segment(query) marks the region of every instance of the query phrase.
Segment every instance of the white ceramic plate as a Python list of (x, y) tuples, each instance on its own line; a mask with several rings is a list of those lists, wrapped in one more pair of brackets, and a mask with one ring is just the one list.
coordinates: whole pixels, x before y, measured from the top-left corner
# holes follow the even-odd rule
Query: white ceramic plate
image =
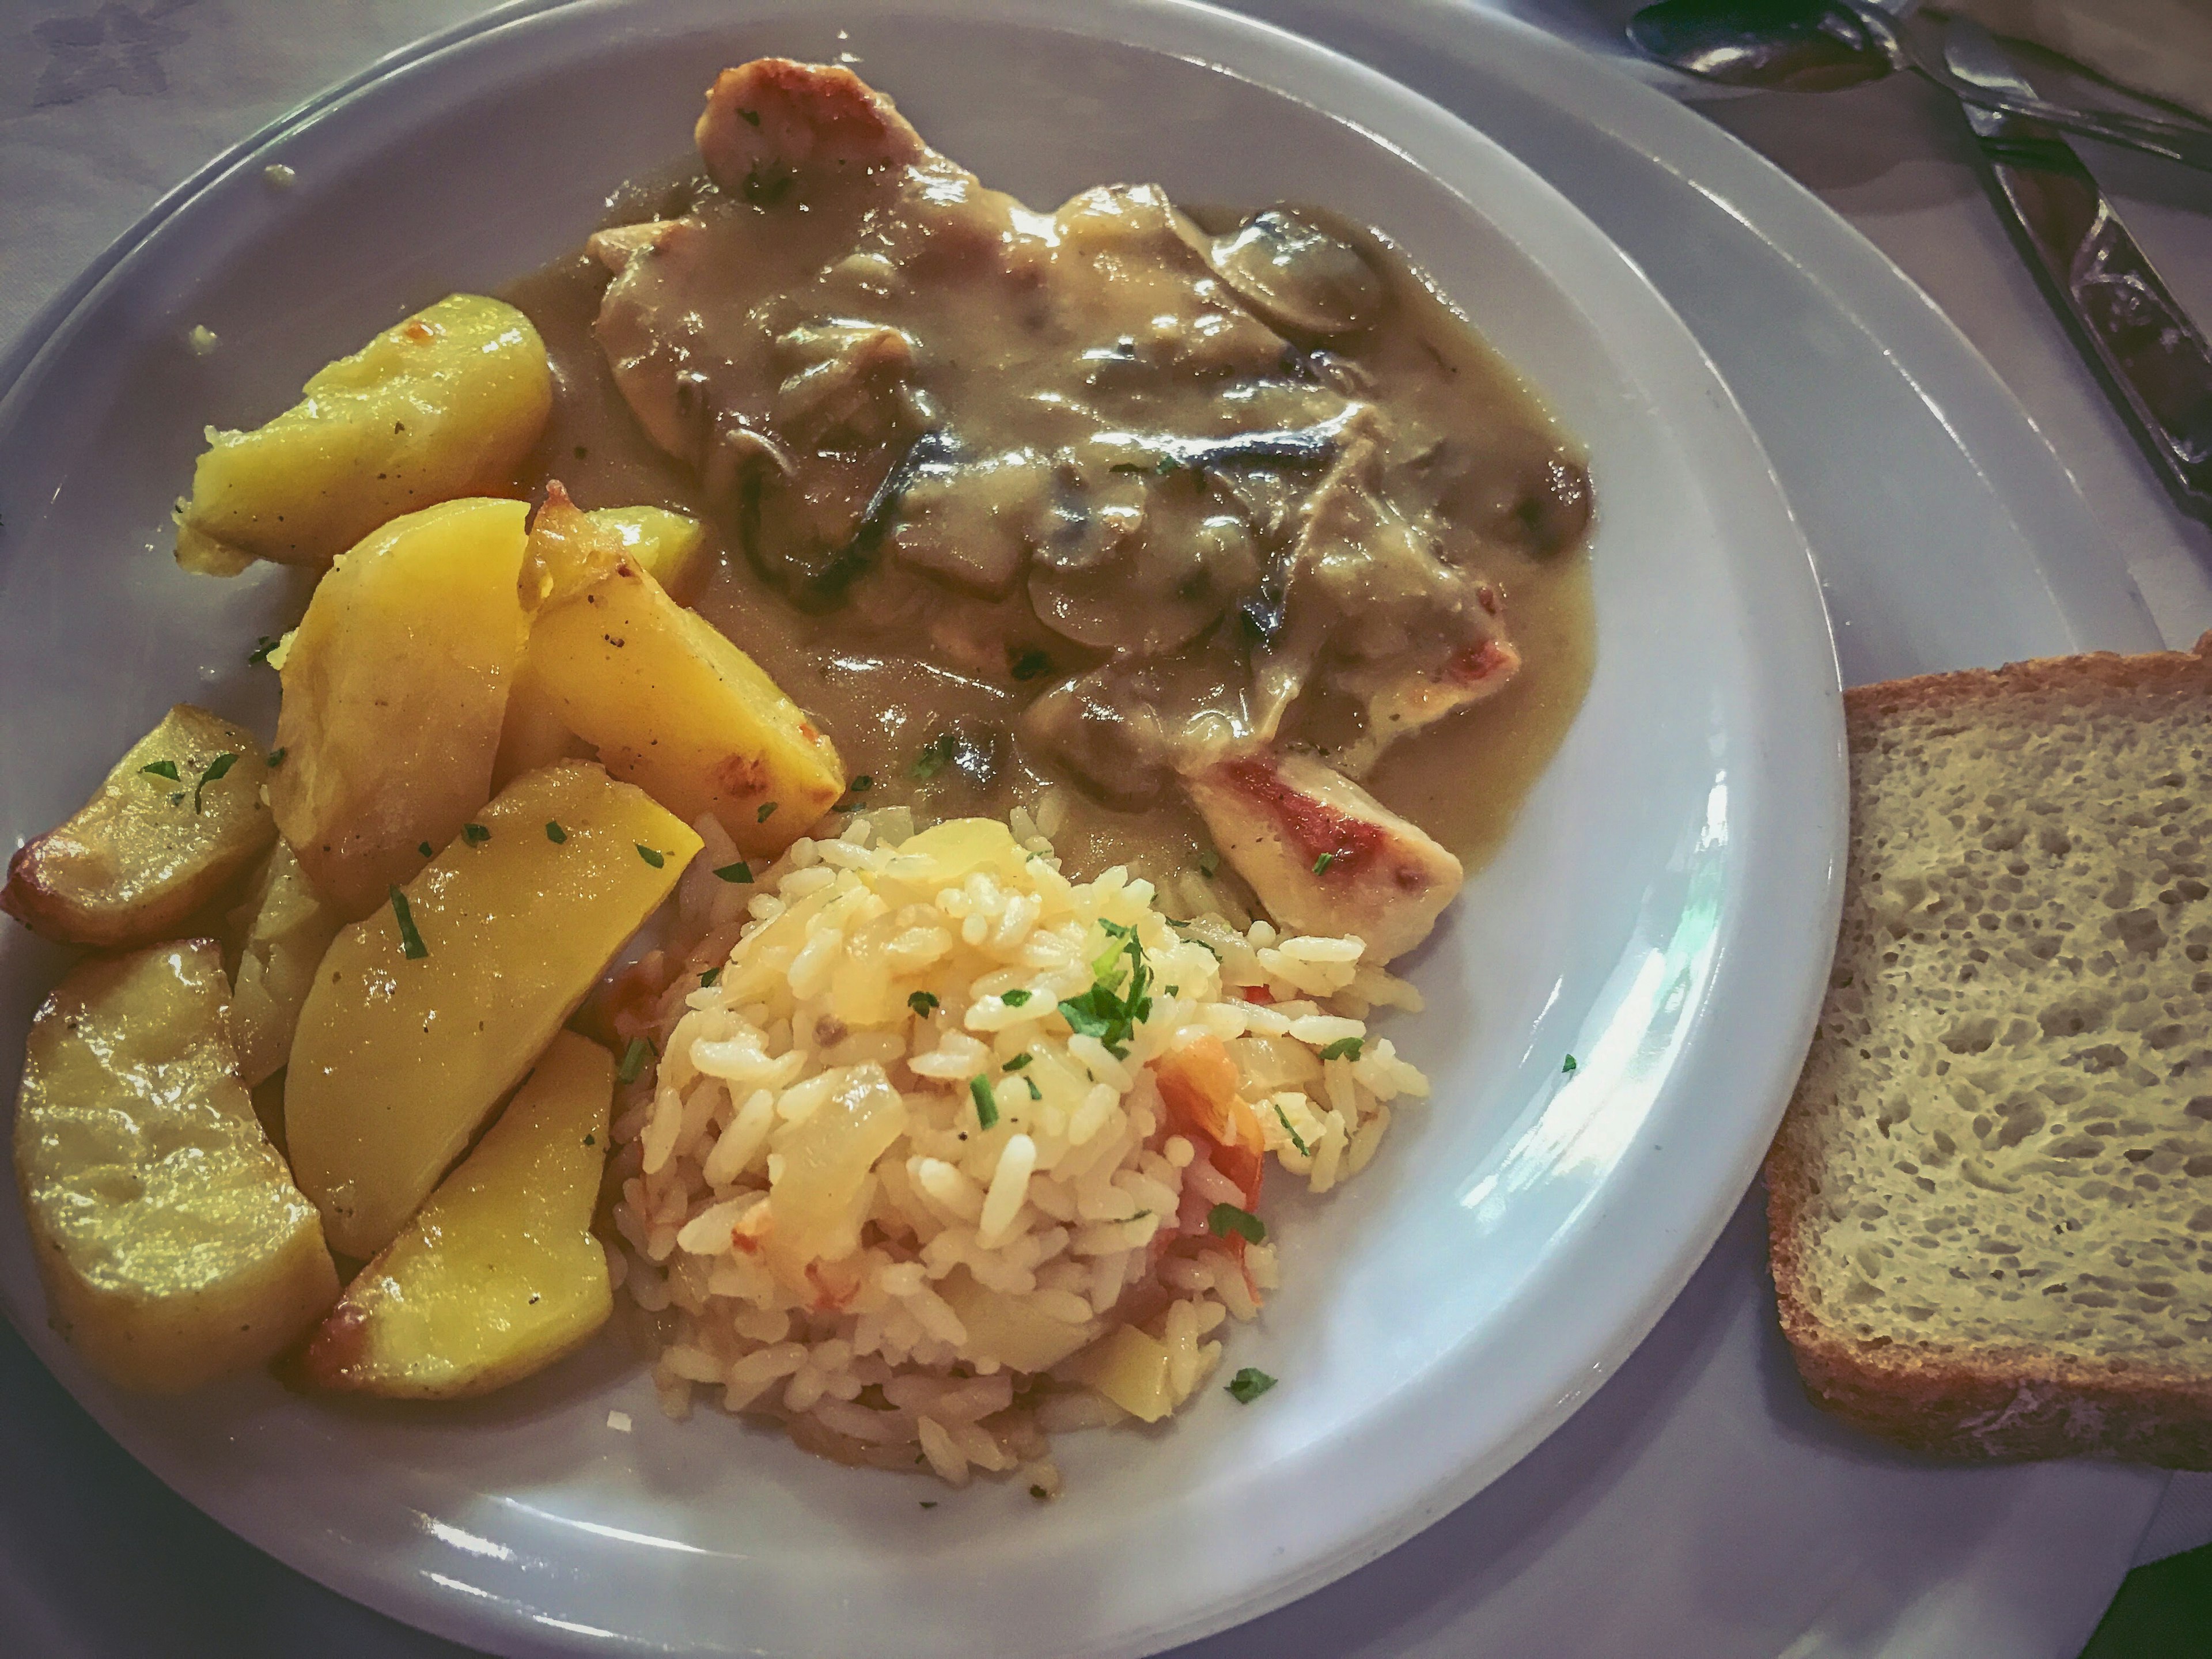
[[(1261, 1407), (1212, 1397), (1167, 1431), (1066, 1442), (1070, 1495), (1047, 1509), (1001, 1486), (918, 1509), (914, 1485), (829, 1467), (734, 1422), (660, 1423), (642, 1382), (610, 1347), (479, 1406), (388, 1411), (302, 1403), (257, 1380), (170, 1403), (114, 1396), (46, 1334), (20, 1229), (9, 1225), (0, 1279), (10, 1313), (68, 1386), (143, 1462), (222, 1522), (330, 1584), (431, 1627), (501, 1649), (917, 1652), (1131, 1652), (1218, 1627), (1313, 1587), (1401, 1539), (1495, 1477), (1563, 1419), (1650, 1328), (1719, 1230), (1765, 1142), (1809, 1025), (1832, 937), (1842, 778), (1834, 658), (1802, 543), (1729, 394), (1664, 303), (1589, 223), (1498, 147), (1391, 82), (1288, 37), (1193, 7), (1118, 0), (1072, 19), (1042, 0), (939, 0), (929, 8), (706, 3), (578, 4), (467, 38), (360, 87), (212, 179), (106, 274), (0, 404), (0, 469), (17, 501), (0, 571), (0, 697), (27, 711), (0, 747), (0, 829), (20, 839), (70, 809), (117, 750), (175, 696), (266, 714), (242, 652), (299, 603), (281, 571), (225, 586), (181, 576), (160, 555), (166, 504), (185, 477), (201, 422), (260, 419), (331, 353), (448, 289), (492, 285), (575, 242), (613, 184), (682, 151), (700, 88), (720, 64), (768, 51), (856, 61), (946, 150), (1039, 204), (1105, 177), (1156, 177), (1188, 199), (1340, 203), (1391, 232), (1545, 393), (1592, 451), (1600, 508), (1598, 677), (1581, 719), (1506, 851), (1471, 890), (1418, 973), (1438, 1013), (1406, 1039), (1440, 1085), (1367, 1176), (1325, 1206), (1284, 1206), (1287, 1288), (1231, 1353), (1285, 1379)], [(9, 1043), (55, 961), (12, 934), (2, 963)], [(204, 361), (179, 343), (196, 323), (227, 343)], [(259, 174), (276, 160), (299, 179), (279, 194)], [(635, 1435), (605, 1429), (611, 1404), (633, 1413)]]

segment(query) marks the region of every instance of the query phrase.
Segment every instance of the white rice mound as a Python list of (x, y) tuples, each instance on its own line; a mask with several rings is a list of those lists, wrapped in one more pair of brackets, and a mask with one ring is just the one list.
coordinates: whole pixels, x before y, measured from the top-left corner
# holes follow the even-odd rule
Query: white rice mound
[[(726, 1410), (779, 1419), (800, 1445), (848, 1462), (931, 1470), (957, 1486), (975, 1471), (1017, 1471), (1042, 1498), (1060, 1489), (1046, 1435), (1176, 1410), (1216, 1371), (1226, 1319), (1251, 1320), (1278, 1273), (1273, 1245), (1212, 1231), (1217, 1205), (1246, 1206), (1236, 1154), (1176, 1115), (1152, 1063), (1211, 1040), (1226, 1049), (1265, 1152), (1242, 1156), (1248, 1174), (1269, 1159), (1322, 1193), (1370, 1161), (1401, 1097), (1426, 1096), (1427, 1080), (1364, 1024), (1376, 1006), (1419, 1006), (1413, 988), (1362, 962), (1359, 939), (1279, 935), (1265, 921), (1238, 928), (1217, 915), (1171, 924), (1148, 884), (1115, 867), (1086, 884), (1069, 881), (1030, 816), (951, 821), (917, 836), (895, 811), (854, 817), (837, 840), (803, 839), (750, 884), (714, 876), (737, 855), (716, 825), (679, 892), (680, 925), (699, 941), (653, 1008), (634, 1017), (659, 1056), (617, 1098), (613, 1166), (616, 1275), (626, 1297), (649, 1315), (658, 1391), (671, 1415), (685, 1416), (702, 1387)], [(1123, 1039), (1076, 1033), (1059, 1007), (1098, 982), (1128, 991), (1133, 939), (1149, 974), (1150, 1001)]]

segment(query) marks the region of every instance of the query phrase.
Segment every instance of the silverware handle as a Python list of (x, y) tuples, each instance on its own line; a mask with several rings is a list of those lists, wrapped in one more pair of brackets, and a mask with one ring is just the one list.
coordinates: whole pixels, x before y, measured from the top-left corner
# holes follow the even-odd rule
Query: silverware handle
[(2000, 93), (1960, 78), (1939, 68), (1918, 64), (1923, 73), (1965, 101), (1980, 107), (2035, 120), (2076, 135), (2154, 155), (2192, 167), (2212, 172), (2212, 131), (2179, 123), (2118, 113), (2075, 109), (2037, 99)]
[(1992, 184), (2010, 203), (2014, 228), (2032, 262), (2179, 504), (2194, 516), (2212, 523), (2212, 345), (2175, 300), (2079, 159), (2066, 143), (2033, 130), (2009, 127), (1978, 146)]

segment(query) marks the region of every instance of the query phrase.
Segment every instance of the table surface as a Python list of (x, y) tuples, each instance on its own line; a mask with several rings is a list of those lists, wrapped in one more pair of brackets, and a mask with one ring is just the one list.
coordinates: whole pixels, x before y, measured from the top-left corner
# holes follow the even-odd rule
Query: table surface
[[(95, 5), (92, 0), (0, 0), (0, 358), (40, 322), (39, 313), (156, 199), (210, 158), (310, 94), (412, 39), (483, 9), (468, 0), (359, 0), (314, 10), (311, 27), (286, 0), (155, 0)], [(1947, 96), (1913, 77), (1905, 76), (1824, 96), (1760, 93), (1698, 102), (1700, 112), (1783, 167), (1852, 223), (1923, 287), (1994, 366), (2079, 485), (2105, 535), (2104, 554), (2128, 568), (2167, 643), (2185, 647), (2212, 627), (2212, 529), (2176, 510), (2048, 305), (1983, 191), (1965, 124)], [(2081, 151), (2140, 242), (2191, 314), (2212, 323), (2212, 177), (2087, 144)], [(2138, 1556), (2144, 1560), (2212, 1539), (2212, 1477), (2182, 1478)], [(1625, 0), (1491, 0), (1491, 3), (1569, 34), (1595, 40), (1634, 7)]]

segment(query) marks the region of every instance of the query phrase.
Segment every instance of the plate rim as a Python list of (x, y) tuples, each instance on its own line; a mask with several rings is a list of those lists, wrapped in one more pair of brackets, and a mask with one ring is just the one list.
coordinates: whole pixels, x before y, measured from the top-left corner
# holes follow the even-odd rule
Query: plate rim
[[(1206, 1635), (1289, 1601), (1373, 1559), (1477, 1492), (1553, 1430), (1625, 1359), (1674, 1298), (1723, 1226), (1764, 1152), (1764, 1136), (1742, 1148), (1722, 1194), (1675, 1239), (1665, 1272), (1653, 1278), (1630, 1316), (1618, 1322), (1589, 1372), (1486, 1459), (1426, 1488), (1421, 1501), (1327, 1553), (1177, 1623), (1131, 1628), (1083, 1652), (1129, 1654)], [(1326, 44), (1201, 0), (1121, 0), (1125, 13), (1213, 21), (1212, 26), (1270, 35), (1295, 52), (1331, 59), (1477, 137), (1613, 253), (1679, 334), (1679, 344), (1702, 371), (1701, 387), (1756, 464), (1777, 543), (1778, 589), (1804, 583), (1811, 594), (1810, 612), (1792, 620), (1812, 624), (1826, 657), (1814, 701), (1826, 699), (1832, 761), (1816, 793), (1831, 805), (1814, 838), (1826, 843), (1821, 902), (1830, 937), (1840, 898), (1843, 745), (1835, 644), (1803, 539), (1762, 444), (1708, 355), (1656, 289), (1569, 199), (1459, 113)], [(104, 289), (154, 233), (223, 178), (307, 125), (340, 113), (346, 103), (410, 67), (504, 27), (563, 11), (623, 12), (622, 0), (509, 0), (509, 3), (433, 33), (384, 57), (247, 136), (164, 196), (69, 289), (47, 304), (9, 355), (0, 389), (0, 422), (25, 387), (34, 387), (46, 354), (67, 343), (74, 321), (97, 305)], [(389, 1582), (366, 1575), (383, 1593), (364, 1592), (364, 1575), (331, 1569), (304, 1540), (278, 1540), (172, 1481), (168, 1470), (103, 1408), (69, 1390), (132, 1455), (196, 1507), (251, 1542), (341, 1592), (433, 1630), (472, 1640), (521, 1629), (542, 1643), (545, 1634), (503, 1607), (492, 1626), (457, 1614), (482, 1609), (445, 1595), (393, 1596)], [(1159, 40), (1078, 24), (1037, 0), (945, 0), (948, 13), (1006, 18), (1164, 51)], [(1771, 1048), (1771, 1119), (1778, 1121), (1819, 1006), (1817, 994), (1804, 998), (1796, 1037)], [(49, 1359), (44, 1332), (24, 1332), (34, 1352)], [(1712, 996), (1708, 988), (1700, 1012), (1710, 1024)], [(1825, 975), (1825, 952), (1813, 979)]]

